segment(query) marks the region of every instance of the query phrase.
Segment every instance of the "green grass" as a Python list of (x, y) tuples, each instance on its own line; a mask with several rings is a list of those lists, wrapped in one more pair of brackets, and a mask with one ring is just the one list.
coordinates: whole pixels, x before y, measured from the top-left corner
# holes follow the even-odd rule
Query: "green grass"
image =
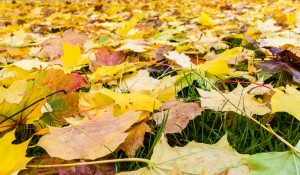
[[(199, 142), (209, 144), (213, 144), (220, 140), (222, 136), (227, 135), (230, 145), (240, 153), (243, 154), (253, 154), (274, 151), (280, 152), (289, 150), (288, 147), (274, 136), (255, 123), (251, 122), (247, 117), (231, 112), (218, 112), (207, 109), (201, 115), (190, 121), (187, 127), (181, 133), (173, 134), (167, 134), (168, 143), (172, 146), (184, 146), (193, 140)], [(300, 138), (300, 122), (292, 116), (283, 112), (281, 113), (270, 114), (263, 116), (254, 116), (260, 123), (265, 124), (269, 123), (274, 131), (287, 141), (295, 146)], [(182, 99), (186, 102), (197, 101), (199, 98), (196, 88), (206, 88), (207, 84), (200, 79), (191, 83), (188, 86), (177, 92), (177, 97)], [(155, 134), (145, 134), (144, 147), (142, 147), (137, 151), (136, 158), (150, 158), (149, 155), (151, 155), (152, 149), (159, 137)], [(122, 163), (118, 164), (118, 170), (125, 171), (136, 170), (146, 165), (134, 162), (129, 163)], [(276, 81), (275, 87), (283, 85), (281, 73), (276, 79), (272, 78), (265, 81), (267, 82), (272, 81)], [(149, 124), (153, 130), (153, 133), (159, 133), (163, 130), (164, 124), (157, 128), (151, 120)], [(237, 83), (225, 83), (224, 85), (231, 90), (236, 87)], [(121, 150), (118, 154), (120, 158), (126, 158), (127, 157)]]
[[(231, 112), (216, 112), (212, 110), (205, 110), (201, 115), (190, 121), (187, 127), (183, 130), (181, 134), (167, 134), (168, 141), (171, 146), (184, 146), (191, 141), (195, 140), (195, 141), (203, 143), (212, 144), (216, 143), (223, 135), (227, 134), (230, 145), (240, 153), (243, 154), (251, 154), (274, 151), (286, 151), (290, 149), (271, 134), (256, 124), (251, 122), (248, 118)], [(273, 129), (281, 136), (293, 145), (296, 145), (300, 137), (299, 133), (300, 131), (300, 122), (298, 121), (292, 116), (286, 113), (276, 113), (270, 123)], [(146, 134), (145, 136), (144, 147), (142, 147), (137, 151), (136, 158), (148, 158), (149, 154), (149, 150), (151, 150), (157, 139), (157, 135), (151, 134)], [(144, 164), (133, 162), (128, 163), (121, 163), (118, 165), (120, 170), (124, 171), (135, 170), (145, 166)], [(126, 158), (127, 156), (120, 150), (118, 158)], [(163, 126), (155, 128), (153, 124), (152, 125), (154, 133), (162, 129)], [(265, 119), (261, 116), (255, 116), (263, 124)]]

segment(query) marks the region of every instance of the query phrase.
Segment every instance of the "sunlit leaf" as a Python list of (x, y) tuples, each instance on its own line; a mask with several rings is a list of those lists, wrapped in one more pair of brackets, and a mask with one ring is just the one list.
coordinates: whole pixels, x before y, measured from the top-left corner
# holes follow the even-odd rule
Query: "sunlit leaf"
[(29, 158), (25, 157), (26, 153), (27, 146), (30, 140), (28, 140), (20, 144), (12, 144), (12, 141), (16, 140), (15, 139), (15, 130), (14, 130), (7, 133), (1, 138), (0, 139), (0, 155), (1, 159), (0, 166), (0, 174), (3, 175), (9, 175), (13, 173), (15, 173), (21, 170), (26, 168), (26, 164), (33, 158)]
[(249, 156), (247, 155), (242, 155), (238, 153), (231, 147), (227, 141), (226, 136), (224, 136), (220, 141), (215, 144), (210, 145), (201, 143), (191, 142), (183, 147), (170, 147), (164, 138), (159, 141), (155, 147), (153, 154), (150, 160), (153, 164), (152, 167), (145, 167), (135, 171), (118, 173), (118, 175), (138, 175), (142, 174), (147, 175), (159, 175), (163, 173), (168, 174), (172, 172), (176, 169), (180, 172), (184, 174), (200, 174), (204, 172), (207, 174), (216, 174), (222, 172), (228, 168), (229, 170), (228, 175), (239, 174), (248, 174), (250, 170), (247, 166), (241, 164), (241, 159)]

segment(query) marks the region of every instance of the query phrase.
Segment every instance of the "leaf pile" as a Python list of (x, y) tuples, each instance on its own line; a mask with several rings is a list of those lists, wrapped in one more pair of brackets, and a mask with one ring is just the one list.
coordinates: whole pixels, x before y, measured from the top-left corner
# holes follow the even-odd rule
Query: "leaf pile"
[[(165, 125), (163, 133), (181, 133), (188, 123), (207, 109), (226, 112), (231, 111), (241, 115), (254, 116), (263, 116), (277, 112), (285, 112), (300, 120), (299, 98), (300, 68), (300, 3), (287, 0), (267, 1), (228, 1), (218, 0), (210, 1), (192, 0), (182, 1), (175, 0), (157, 1), (94, 1), (24, 1), (2, 2), (0, 6), (0, 141), (1, 167), (1, 174), (9, 174), (24, 169), (30, 158), (26, 158), (25, 153), (30, 139), (36, 143), (30, 147), (40, 146), (52, 157), (68, 160), (90, 161), (105, 157), (122, 150), (129, 156), (134, 157), (138, 149), (143, 145), (145, 132), (155, 133), (157, 128)], [(232, 148), (224, 136), (217, 144), (211, 145), (193, 142), (183, 147), (170, 147), (162, 135), (155, 148), (147, 167), (131, 172), (121, 172), (120, 174), (266, 174), (299, 174), (299, 144), (290, 151), (281, 153), (277, 152), (264, 153), (253, 155), (241, 155)], [(16, 144), (14, 134), (28, 126), (32, 127), (33, 133), (29, 136), (24, 136), (23, 143)], [(196, 87), (197, 97), (186, 101), (181, 94), (192, 85)], [(75, 169), (77, 174), (93, 170), (88, 166)], [(58, 173), (70, 173), (69, 170), (57, 168)], [(273, 171), (282, 162), (280, 171)], [(148, 124), (155, 122), (155, 129)]]

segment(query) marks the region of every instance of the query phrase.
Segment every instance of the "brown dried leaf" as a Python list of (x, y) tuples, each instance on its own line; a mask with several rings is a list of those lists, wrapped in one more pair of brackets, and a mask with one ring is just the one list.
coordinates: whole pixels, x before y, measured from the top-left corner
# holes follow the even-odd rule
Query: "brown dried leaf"
[(202, 112), (205, 108), (199, 106), (198, 103), (186, 103), (178, 101), (171, 101), (162, 104), (162, 109), (163, 111), (155, 113), (153, 117), (158, 125), (162, 123), (162, 120), (164, 115), (168, 115), (168, 120), (165, 128), (164, 133), (179, 133), (186, 127), (190, 120), (194, 119), (196, 116), (201, 115)]
[(149, 126), (149, 125), (144, 122), (143, 122), (136, 126), (135, 126), (129, 130), (129, 134), (125, 140), (120, 147), (126, 154), (134, 157), (136, 153), (136, 152), (140, 146), (143, 146), (143, 144), (145, 132), (150, 132), (151, 130)]

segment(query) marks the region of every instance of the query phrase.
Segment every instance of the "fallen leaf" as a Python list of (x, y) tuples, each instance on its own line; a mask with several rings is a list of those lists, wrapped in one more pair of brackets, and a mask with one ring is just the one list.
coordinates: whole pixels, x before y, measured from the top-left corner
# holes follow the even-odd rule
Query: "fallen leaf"
[(61, 59), (63, 62), (65, 67), (69, 67), (81, 65), (89, 63), (87, 62), (89, 61), (85, 58), (82, 58), (81, 55), (81, 51), (79, 45), (76, 44), (73, 48), (72, 45), (67, 43), (63, 43), (62, 48), (63, 46), (63, 53), (64, 53), (61, 58)]
[[(251, 116), (252, 114), (263, 115), (268, 113), (272, 111), (268, 108), (266, 103), (260, 103), (254, 100), (254, 94), (248, 94), (247, 92), (248, 90), (243, 88), (240, 84), (239, 84), (236, 89), (235, 89), (231, 92), (227, 93), (223, 93), (221, 94), (215, 90), (205, 91), (201, 89), (197, 89), (200, 96), (201, 104), (202, 107), (206, 107), (210, 109), (212, 109), (216, 111), (232, 111), (241, 114), (241, 111), (240, 111), (235, 107), (236, 106), (245, 113)], [(224, 95), (227, 99), (223, 98)], [(234, 107), (231, 103), (233, 103), (235, 106)], [(229, 101), (231, 102), (230, 104)]]
[(77, 89), (85, 87), (89, 87), (89, 83), (86, 79), (86, 78), (77, 73), (65, 74), (63, 70), (51, 68), (50, 69), (43, 71), (39, 74), (37, 76), (35, 80), (35, 81), (39, 86), (44, 87), (49, 87), (51, 92), (53, 92), (63, 90), (66, 92), (72, 92), (76, 90)]
[(7, 49), (7, 53), (13, 57), (23, 56), (24, 55), (28, 54), (30, 50), (26, 47), (27, 48), (9, 48)]
[[(246, 160), (248, 166), (252, 169), (251, 175), (273, 174), (274, 175), (285, 175), (300, 174), (300, 154), (293, 151), (287, 151), (283, 152), (276, 152), (260, 153), (252, 155), (244, 159)], [(300, 149), (300, 141), (298, 141), (296, 148)]]
[(10, 67), (8, 68), (7, 68), (0, 70), (0, 76), (1, 84), (5, 86), (10, 86), (14, 81), (24, 79), (31, 79), (30, 72), (21, 68), (17, 67)]
[(249, 174), (250, 170), (247, 166), (241, 164), (241, 159), (249, 156), (247, 155), (242, 155), (236, 152), (229, 144), (225, 135), (221, 140), (215, 144), (210, 145), (201, 143), (191, 142), (183, 147), (170, 147), (163, 137), (154, 148), (153, 154), (150, 160), (153, 166), (149, 167), (145, 167), (135, 171), (118, 173), (117, 175), (154, 175), (167, 174), (171, 173), (176, 169), (183, 174), (200, 174), (204, 172), (207, 174), (214, 174), (223, 172), (225, 169), (229, 168), (228, 175), (241, 174), (245, 175)]
[(266, 46), (268, 47), (269, 46), (276, 47), (280, 47), (284, 45), (288, 45), (288, 44), (296, 46), (300, 46), (300, 41), (297, 39), (293, 37), (288, 37), (290, 38), (279, 36), (275, 36), (277, 37), (271, 37), (258, 39), (257, 42), (259, 42), (259, 47), (262, 48)]
[(273, 19), (267, 19), (267, 20), (263, 22), (260, 20), (257, 21), (257, 28), (259, 31), (264, 33), (265, 32), (273, 32), (281, 30), (282, 27), (278, 26), (275, 25), (276, 21)]
[[(85, 115), (89, 117), (90, 119), (96, 116), (97, 116), (101, 115), (98, 113), (100, 109), (103, 109), (109, 106), (114, 103), (114, 99), (111, 98), (102, 93), (100, 93), (97, 91), (92, 90), (87, 93), (80, 93), (78, 103), (78, 107), (79, 111), (85, 111)], [(90, 110), (92, 109), (99, 109), (97, 110)]]
[(142, 70), (141, 68), (136, 74), (132, 74), (127, 76), (125, 76), (122, 78), (122, 82), (120, 82), (118, 88), (117, 86), (117, 90), (120, 89), (120, 91), (125, 92), (143, 93), (148, 94), (152, 94), (153, 91), (158, 88), (160, 84), (160, 80), (150, 77), (149, 72), (146, 70)]
[(40, 88), (36, 86), (35, 82), (31, 81), (27, 83), (26, 92), (21, 101), (17, 104), (12, 104), (5, 101), (3, 101), (0, 105), (0, 131), (5, 131), (5, 130), (14, 128), (19, 125), (25, 124), (26, 123), (28, 124), (38, 119), (42, 116), (42, 114), (41, 110), (45, 103), (47, 99), (45, 96), (48, 95), (49, 89), (46, 87)]
[(237, 47), (229, 50), (227, 50), (220, 54), (217, 58), (213, 59), (214, 60), (207, 61), (203, 64), (197, 65), (197, 69), (198, 67), (202, 73), (207, 72), (218, 76), (226, 74), (230, 73), (229, 72), (229, 68), (227, 62), (227, 60), (234, 58), (238, 56), (242, 53), (243, 48), (241, 47)]
[(109, 81), (118, 79), (122, 77), (125, 73), (136, 71), (137, 68), (135, 64), (126, 62), (123, 63), (118, 65), (112, 66), (102, 66), (98, 68), (97, 69), (97, 70), (90, 75), (88, 76), (91, 80), (93, 82), (99, 82), (104, 83)]
[(136, 15), (129, 20), (130, 21), (125, 21), (122, 23), (121, 24), (121, 25), (116, 32), (117, 34), (121, 36), (125, 36), (137, 25), (138, 21), (139, 21), (146, 15), (142, 13), (137, 15)]
[(104, 47), (100, 47), (96, 53), (95, 54), (96, 60), (91, 60), (91, 63), (94, 69), (97, 69), (98, 67), (105, 66), (113, 66), (118, 65), (124, 62), (125, 62), (125, 56), (122, 52), (118, 51), (116, 51), (111, 54), (108, 49), (107, 49)]
[(21, 68), (25, 70), (32, 70), (33, 68), (40, 69), (45, 69), (48, 65), (48, 63), (39, 61), (40, 60), (23, 60), (25, 59), (18, 61), (12, 64), (14, 65)]
[(151, 48), (148, 43), (142, 40), (124, 40), (125, 44), (116, 49), (116, 51), (130, 50), (136, 52), (144, 52)]
[(26, 93), (27, 81), (24, 79), (20, 80), (17, 80), (15, 81), (7, 88), (6, 89), (1, 86), (0, 87), (0, 103), (2, 103), (4, 99), (5, 100), (9, 103), (15, 103), (17, 104), (21, 102), (23, 97)]
[(21, 170), (26, 168), (26, 164), (33, 158), (29, 158), (25, 157), (27, 147), (30, 141), (30, 139), (20, 144), (12, 144), (12, 143), (15, 139), (15, 130), (14, 130), (7, 133), (1, 138), (0, 139), (0, 155), (1, 159), (0, 166), (0, 174), (3, 175), (9, 175), (15, 173), (16, 173)]
[(19, 46), (25, 43), (24, 42), (24, 41), (28, 34), (29, 33), (24, 33), (26, 32), (22, 29), (15, 31), (12, 36), (9, 34), (8, 33), (8, 37), (7, 37), (3, 40), (1, 41), (4, 43), (10, 44), (12, 46)]
[(170, 133), (181, 133), (182, 130), (185, 129), (191, 119), (192, 121), (196, 116), (201, 115), (205, 108), (201, 107), (200, 107), (198, 103), (186, 103), (175, 100), (173, 101), (167, 102), (162, 104), (162, 111), (153, 114), (153, 118), (156, 122), (157, 126), (161, 124), (164, 117), (168, 116), (167, 122), (164, 131), (165, 134)]
[(175, 83), (179, 77), (180, 76), (165, 76), (160, 82), (159, 88), (156, 89), (154, 93), (154, 97), (155, 95), (159, 101), (163, 102), (172, 101), (170, 100), (175, 99), (176, 90)]
[(175, 36), (172, 35), (179, 33), (181, 33), (181, 32), (186, 30), (186, 27), (184, 26), (179, 26), (173, 29), (167, 29), (153, 36), (153, 38), (151, 42), (159, 44), (167, 44), (171, 45), (172, 44), (168, 41)]
[(283, 91), (282, 91), (276, 88), (272, 89), (276, 92), (272, 95), (271, 102), (272, 113), (279, 112), (286, 112), (294, 116), (296, 119), (300, 120), (300, 111), (299, 107), (300, 103), (300, 92), (296, 89), (288, 85), (287, 85), (284, 93)]
[[(73, 160), (69, 160), (69, 161), (53, 157), (48, 156), (50, 155), (45, 154), (38, 157), (34, 157), (29, 163), (29, 165), (32, 164), (36, 165), (59, 164), (74, 163), (77, 161)], [(28, 168), (19, 172), (18, 175), (28, 175), (31, 173), (29, 172), (34, 172), (35, 174), (42, 175), (57, 174), (57, 171), (53, 168), (30, 168), (32, 167)], [(63, 167), (65, 168), (61, 168), (61, 169), (66, 171), (70, 171), (71, 168), (69, 167)]]
[(210, 16), (203, 12), (201, 12), (199, 19), (198, 19), (200, 24), (204, 25), (205, 26), (212, 26), (217, 24), (211, 20)]
[(47, 115), (51, 115), (51, 117), (55, 116), (56, 120), (60, 121), (64, 121), (64, 119), (59, 119), (62, 117), (68, 117), (72, 116), (73, 113), (78, 113), (78, 105), (79, 93), (75, 92), (71, 92), (61, 96), (57, 96), (54, 98), (49, 98), (47, 102), (47, 103), (49, 106), (45, 110), (46, 112), (50, 112), (50, 114), (45, 114)]
[(113, 99), (115, 103), (115, 105), (118, 105), (118, 112), (115, 113), (121, 113), (125, 112), (130, 109), (137, 110), (143, 110), (151, 112), (153, 112), (153, 110), (159, 109), (160, 105), (161, 107), (161, 102), (155, 98), (145, 94), (137, 93), (130, 93), (128, 94), (124, 93), (120, 93), (114, 92), (108, 89), (105, 88), (98, 91), (98, 92), (103, 94)]
[(43, 42), (41, 45), (45, 51), (49, 54), (50, 59), (53, 60), (53, 59), (63, 55), (63, 52), (62, 47), (63, 43), (68, 43), (72, 45), (73, 46), (77, 44), (81, 47), (82, 47), (85, 42), (88, 38), (86, 35), (82, 34), (76, 32), (71, 30), (68, 30), (64, 32), (61, 37), (51, 38)]
[(151, 130), (151, 129), (147, 123), (143, 122), (131, 128), (130, 129), (128, 132), (129, 134), (125, 140), (120, 146), (120, 150), (121, 149), (128, 155), (133, 157), (136, 155), (136, 151), (142, 146), (143, 146), (144, 136), (146, 132), (150, 132)]
[(254, 63), (255, 67), (258, 69), (260, 74), (265, 74), (269, 73), (274, 74), (280, 72), (286, 72), (292, 75), (293, 77), (293, 81), (300, 83), (300, 72), (299, 68), (296, 67), (285, 62), (276, 60), (269, 60), (262, 62)]
[(184, 68), (191, 69), (195, 67), (195, 66), (191, 61), (191, 60), (188, 56), (183, 53), (179, 54), (178, 52), (174, 51), (170, 51), (169, 50), (168, 55), (164, 54), (165, 57), (171, 60), (176, 61), (174, 62)]
[(93, 160), (102, 157), (111, 153), (125, 140), (129, 133), (124, 132), (131, 127), (137, 120), (139, 118), (140, 112), (129, 111), (126, 113), (115, 118), (113, 114), (113, 109), (114, 108), (110, 107), (102, 110), (102, 115), (100, 115), (91, 119), (86, 118), (76, 125), (73, 125), (61, 128), (50, 127), (50, 133), (45, 135), (39, 140), (38, 145), (44, 148), (50, 156), (59, 158), (67, 160), (76, 159), (91, 159)]
[(165, 58), (164, 55), (165, 54), (169, 53), (168, 52), (173, 50), (174, 48), (173, 46), (167, 45), (157, 45), (152, 47), (155, 47), (151, 50), (150, 50), (147, 52), (149, 55), (150, 60), (157, 60), (157, 61), (161, 60)]

